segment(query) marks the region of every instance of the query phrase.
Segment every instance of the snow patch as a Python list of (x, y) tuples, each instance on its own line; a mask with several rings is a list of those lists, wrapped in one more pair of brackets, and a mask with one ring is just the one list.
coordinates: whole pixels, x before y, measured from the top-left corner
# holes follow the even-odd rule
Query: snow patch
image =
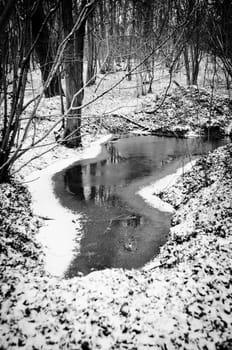
[(54, 193), (52, 182), (52, 177), (58, 172), (75, 162), (83, 159), (94, 158), (100, 153), (102, 144), (108, 141), (111, 137), (111, 135), (105, 135), (98, 140), (92, 143), (90, 147), (80, 152), (77, 152), (77, 156), (65, 160), (59, 161), (43, 170), (35, 172), (30, 175), (26, 178), (26, 182), (32, 197), (32, 206), (34, 214), (45, 219), (45, 224), (40, 230), (37, 237), (39, 242), (45, 247), (45, 267), (48, 272), (55, 276), (62, 276), (72, 259), (73, 253), (73, 241), (78, 233), (81, 234), (81, 226), (79, 220), (80, 216), (76, 212), (75, 214), (70, 210), (62, 206)]
[(195, 164), (197, 160), (197, 159), (188, 163), (177, 169), (175, 173), (168, 175), (145, 187), (139, 190), (137, 193), (139, 195), (143, 198), (146, 203), (155, 208), (161, 211), (170, 213), (174, 213), (175, 211), (172, 205), (163, 201), (158, 197), (159, 193), (171, 186), (176, 182), (179, 177), (185, 173), (190, 171)]

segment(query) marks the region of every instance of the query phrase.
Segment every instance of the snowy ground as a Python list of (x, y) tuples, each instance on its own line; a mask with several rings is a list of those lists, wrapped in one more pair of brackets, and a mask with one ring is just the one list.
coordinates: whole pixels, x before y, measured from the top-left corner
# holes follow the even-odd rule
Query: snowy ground
[(22, 187), (6, 184), (1, 186), (1, 251), (2, 251), (0, 272), (1, 278), (1, 308), (0, 345), (5, 349), (157, 349), (231, 349), (232, 323), (231, 317), (232, 305), (231, 263), (232, 253), (231, 185), (232, 169), (232, 147), (229, 145), (216, 151), (207, 158), (198, 162), (195, 168), (163, 194), (162, 198), (169, 201), (177, 210), (173, 218), (173, 225), (168, 242), (161, 250), (161, 254), (141, 271), (125, 271), (118, 269), (94, 272), (87, 276), (66, 280), (50, 277), (45, 273), (39, 256), (41, 252), (35, 241), (34, 231), (37, 223), (31, 214), (29, 206), (29, 195)]
[[(162, 247), (160, 255), (139, 271), (118, 269), (93, 272), (87, 276), (64, 280), (49, 276), (44, 270), (42, 250), (36, 240), (36, 234), (43, 221), (32, 214), (29, 194), (25, 188), (14, 183), (0, 185), (0, 232), (1, 236), (0, 293), (0, 349), (45, 349), (108, 349), (206, 349), (224, 350), (232, 348), (232, 285), (231, 280), (232, 234), (232, 146), (228, 145), (215, 151), (206, 158), (200, 160), (191, 171), (187, 173), (168, 189), (155, 194), (176, 209), (168, 242)], [(62, 145), (25, 167), (21, 174), (22, 179), (32, 171), (41, 169), (55, 161), (79, 155), (78, 151), (66, 150)], [(173, 120), (184, 121), (182, 117), (175, 119), (172, 114), (180, 100), (176, 99), (170, 112), (168, 103), (163, 112), (172, 127)], [(52, 122), (52, 117), (38, 121), (37, 128), (41, 130)], [(156, 123), (158, 118), (162, 122), (162, 115), (152, 117), (149, 110), (149, 121)], [(224, 114), (227, 125), (231, 119), (229, 110), (225, 109)], [(50, 104), (52, 112), (57, 103), (52, 98)], [(139, 122), (144, 121), (144, 111), (138, 117)], [(49, 109), (45, 106), (41, 113), (47, 113)], [(27, 159), (23, 159), (16, 166), (21, 166)], [(85, 140), (87, 145), (92, 138), (88, 136)], [(106, 133), (111, 125), (108, 121), (106, 125)], [(95, 130), (98, 135), (99, 124)], [(190, 103), (189, 109), (195, 110)], [(37, 148), (33, 154), (37, 154)]]
[(46, 251), (45, 268), (48, 271), (54, 276), (62, 276), (69, 265), (73, 257), (73, 244), (74, 240), (77, 241), (77, 236), (81, 240), (82, 234), (80, 219), (80, 214), (78, 215), (67, 208), (63, 207), (53, 191), (53, 183), (52, 178), (55, 174), (79, 160), (93, 158), (97, 156), (101, 150), (101, 144), (107, 142), (111, 137), (111, 135), (102, 136), (88, 147), (76, 153), (75, 157), (69, 157), (66, 159), (60, 160), (44, 169), (32, 173), (26, 177), (26, 182), (32, 198), (32, 202), (33, 214), (46, 219), (37, 236), (39, 242), (42, 242), (44, 250)]
[[(162, 135), (182, 136), (187, 135), (191, 136), (201, 133), (208, 135), (208, 128), (216, 125), (221, 138), (223, 132), (229, 133), (232, 129), (232, 107), (229, 98), (225, 95), (213, 93), (195, 86), (187, 88), (179, 87), (172, 83), (169, 90), (166, 90), (169, 79), (168, 75), (164, 79), (161, 71), (157, 75), (153, 87), (153, 94), (136, 97), (136, 83), (133, 79), (130, 83), (126, 79), (114, 89), (91, 104), (87, 104), (102, 94), (121, 79), (124, 72), (105, 76), (99, 76), (96, 85), (86, 88), (84, 102), (82, 126), (82, 142), (84, 147), (88, 146), (90, 142), (103, 135), (111, 133), (135, 133), (139, 134), (151, 132)], [(79, 155), (79, 151), (68, 149), (55, 141), (55, 134), (59, 132), (60, 124), (55, 128), (42, 143), (34, 147), (15, 163), (14, 171), (17, 171), (26, 164), (19, 172), (22, 178), (34, 171), (41, 170), (59, 160)], [(29, 145), (31, 141), (35, 141), (41, 138), (60, 118), (60, 96), (48, 99), (43, 99), (38, 109), (25, 145)], [(180, 72), (173, 78), (182, 85), (185, 77)], [(28, 118), (33, 107), (32, 103), (22, 117)], [(124, 116), (137, 123), (136, 125), (123, 118)]]

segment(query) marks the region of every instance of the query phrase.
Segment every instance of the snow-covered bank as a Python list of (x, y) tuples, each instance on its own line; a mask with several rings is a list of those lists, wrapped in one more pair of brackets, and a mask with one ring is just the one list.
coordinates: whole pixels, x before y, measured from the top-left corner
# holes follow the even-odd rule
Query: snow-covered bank
[(144, 199), (146, 203), (157, 209), (161, 211), (167, 212), (174, 213), (175, 209), (172, 205), (160, 199), (159, 194), (170, 187), (174, 185), (178, 178), (182, 175), (186, 174), (186, 172), (189, 172), (196, 163), (196, 160), (192, 160), (192, 161), (184, 165), (176, 170), (175, 173), (166, 176), (147, 186), (139, 190), (137, 193), (139, 195)]
[[(48, 350), (69, 349), (73, 350), (106, 349), (144, 349), (229, 350), (232, 345), (231, 303), (232, 219), (232, 150), (230, 145), (217, 150), (194, 167), (187, 175), (159, 195), (161, 199), (170, 204), (176, 211), (173, 218), (173, 226), (167, 243), (162, 247), (161, 252), (146, 271), (114, 269), (94, 272), (82, 278), (78, 277), (71, 280), (60, 280), (45, 273), (41, 259), (42, 253), (36, 239), (38, 224), (30, 209), (30, 196), (24, 187), (11, 184), (0, 185), (0, 260), (0, 350), (29, 350), (33, 349)], [(153, 116), (149, 113), (140, 113), (135, 116), (144, 123), (150, 125), (151, 119), (155, 123), (154, 128), (161, 126), (186, 125), (186, 121), (199, 127), (199, 117), (191, 96), (181, 99), (181, 107), (184, 114), (178, 115), (171, 96), (167, 104), (166, 112)], [(26, 174), (36, 167), (43, 168), (52, 160), (64, 158), (77, 151), (65, 150), (59, 145), (54, 153), (38, 159), (24, 170)], [(205, 117), (210, 110), (199, 105), (199, 112)], [(42, 131), (47, 130), (49, 126), (43, 120), (39, 126)], [(119, 125), (122, 130), (126, 130), (120, 118)], [(115, 90), (112, 100), (115, 104), (120, 105), (115, 99)], [(229, 110), (226, 118), (231, 121), (231, 114)], [(110, 125), (115, 127), (115, 117)], [(102, 107), (96, 111), (102, 115)]]
[[(222, 350), (231, 348), (232, 328), (231, 314), (232, 310), (231, 296), (232, 224), (231, 206), (232, 190), (232, 146), (228, 145), (215, 151), (209, 156), (198, 162), (192, 170), (160, 196), (176, 208), (173, 223), (173, 230), (158, 259), (161, 267), (143, 271), (117, 269), (93, 272), (87, 276), (70, 280), (62, 280), (48, 276), (43, 270), (39, 258), (41, 251), (32, 232), (36, 230), (36, 225), (29, 209), (29, 199), (27, 191), (21, 187), (5, 184), (0, 186), (1, 194), (1, 255), (0, 274), (1, 278), (0, 293), (0, 348), (14, 350), (21, 348), (25, 350), (38, 349), (42, 350), (73, 349), (183, 349), (192, 350), (203, 349)], [(184, 226), (189, 228), (187, 236), (181, 231)]]
[[(91, 232), (90, 226), (86, 231), (85, 222), (82, 226), (84, 214), (87, 204), (77, 210), (76, 199), (76, 195), (71, 192), (67, 193), (64, 184), (64, 178), (65, 168), (71, 166), (79, 160), (89, 159), (98, 155), (99, 144), (108, 140), (111, 136), (102, 138), (96, 142), (89, 148), (74, 158), (60, 161), (42, 171), (33, 174), (27, 179), (30, 191), (32, 195), (35, 215), (45, 218), (45, 224), (40, 230), (38, 237), (39, 242), (43, 245), (46, 253), (45, 262), (46, 270), (54, 276), (64, 276), (72, 262), (77, 255), (80, 260), (84, 250), (83, 242), (87, 236), (86, 232)], [(157, 225), (155, 231), (153, 226), (149, 227), (148, 232), (143, 228), (144, 240), (138, 239), (138, 245), (136, 241), (137, 257), (140, 252), (144, 259), (139, 265), (136, 265), (136, 255), (132, 256), (128, 255), (129, 265), (122, 265), (124, 248), (122, 244), (122, 254), (117, 246), (119, 238), (112, 244), (112, 236), (109, 244), (114, 246), (115, 255), (120, 254), (119, 263), (111, 266), (142, 266), (144, 262), (146, 250), (150, 252), (146, 262), (159, 252), (159, 246), (165, 242), (165, 238), (168, 233), (171, 215), (167, 218), (164, 214), (163, 222), (159, 221), (161, 215), (160, 210), (173, 213), (173, 208), (168, 204), (162, 201), (154, 192), (157, 194), (169, 185), (173, 184), (180, 175), (189, 170), (194, 163), (189, 162), (189, 157), (185, 156), (170, 162), (150, 176), (145, 177), (144, 181), (139, 181), (131, 186), (128, 185), (123, 189), (124, 197), (127, 192), (127, 198), (122, 198), (145, 218), (149, 217), (155, 222), (153, 208), (149, 208), (144, 202), (144, 200), (152, 206), (159, 210), (156, 221)], [(92, 245), (98, 244), (100, 238), (96, 236), (97, 226), (95, 222), (93, 232), (94, 232)], [(145, 245), (149, 237), (155, 240), (154, 247), (156, 247), (156, 252), (150, 247), (152, 243)], [(149, 184), (149, 180), (160, 179), (154, 184), (148, 186), (136, 193), (140, 187)], [(101, 216), (97, 210), (97, 217), (92, 210), (90, 219), (98, 221)], [(84, 188), (87, 183), (83, 171), (81, 180)], [(115, 172), (121, 173), (120, 167), (115, 167), (111, 176), (115, 176)], [(150, 138), (143, 137), (142, 139), (147, 148)], [(101, 176), (107, 186), (108, 183), (103, 172), (101, 171)], [(124, 213), (123, 209), (127, 205), (122, 201), (119, 206)], [(104, 257), (104, 252), (96, 253), (94, 255)], [(134, 138), (133, 146), (141, 141)], [(99, 227), (101, 236), (105, 228)], [(158, 232), (160, 232), (160, 242), (157, 243)], [(117, 236), (122, 231), (117, 228)], [(107, 236), (103, 239), (106, 246)], [(132, 237), (135, 237), (135, 233), (132, 229)], [(93, 265), (98, 258), (93, 258), (96, 260), (90, 263)], [(96, 181), (91, 180), (91, 186)], [(86, 262), (86, 253), (83, 258)], [(138, 195), (142, 197), (137, 201)], [(125, 165), (122, 161), (122, 169)], [(153, 234), (153, 229), (157, 234)], [(93, 162), (97, 162), (95, 158)], [(133, 265), (130, 261), (134, 261)], [(82, 246), (80, 242), (82, 239)]]
[(81, 237), (81, 230), (79, 218), (77, 213), (72, 213), (72, 211), (62, 206), (56, 197), (53, 191), (52, 178), (56, 173), (76, 162), (80, 160), (97, 157), (101, 150), (101, 144), (107, 142), (111, 137), (111, 135), (106, 135), (91, 144), (91, 146), (82, 151), (78, 152), (76, 156), (65, 160), (61, 160), (40, 171), (33, 173), (26, 178), (26, 182), (32, 197), (32, 205), (34, 215), (41, 217), (45, 219), (45, 225), (41, 226), (37, 239), (44, 245), (45, 251), (45, 257), (46, 271), (55, 276), (62, 276), (71, 261), (73, 254), (73, 241), (79, 231)]

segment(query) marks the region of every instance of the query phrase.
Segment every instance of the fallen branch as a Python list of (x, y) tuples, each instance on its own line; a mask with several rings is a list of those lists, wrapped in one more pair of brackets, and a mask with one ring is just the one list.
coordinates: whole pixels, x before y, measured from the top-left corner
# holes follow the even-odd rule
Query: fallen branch
[(150, 128), (140, 123), (135, 121), (128, 117), (122, 114), (114, 114), (110, 115), (107, 115), (113, 117), (118, 117), (130, 122), (131, 123), (143, 129), (144, 130), (149, 131), (153, 131)]

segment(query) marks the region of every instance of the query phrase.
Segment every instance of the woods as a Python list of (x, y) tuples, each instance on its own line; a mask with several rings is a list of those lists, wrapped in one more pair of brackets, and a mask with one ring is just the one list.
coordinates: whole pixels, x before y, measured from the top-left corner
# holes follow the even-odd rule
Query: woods
[(116, 349), (203, 350), (232, 350), (231, 262), (232, 258), (232, 94), (232, 0), (0, 0), (0, 350)]
[[(117, 71), (124, 71), (127, 80), (134, 79), (137, 89), (137, 97), (151, 93), (156, 68), (169, 70), (170, 82), (175, 71), (185, 69), (187, 85), (198, 85), (199, 70), (205, 70), (205, 76), (214, 64), (214, 76), (220, 68), (224, 73), (228, 91), (230, 91), (230, 83), (232, 74), (231, 33), (232, 6), (229, 0), (219, 1), (195, 0), (143, 1), (101, 0), (89, 2), (84, 0), (78, 2), (55, 0), (49, 3), (41, 0), (7, 1), (1, 0), (0, 84), (1, 121), (0, 180), (6, 179), (13, 164), (24, 153), (26, 134), (35, 120), (36, 111), (44, 98), (60, 95), (61, 118), (58, 124), (62, 126), (59, 141), (70, 147), (77, 147), (81, 145), (81, 114), (85, 87), (95, 83), (98, 73), (107, 75)], [(43, 89), (29, 101), (25, 102), (25, 93), (28, 81), (31, 77), (36, 66), (40, 69)], [(22, 115), (33, 102), (37, 102), (26, 123)], [(66, 109), (63, 108), (63, 98), (64, 94), (66, 99)], [(45, 137), (36, 139), (36, 144), (40, 143)], [(35, 146), (33, 142), (25, 148), (29, 149)], [(86, 76), (82, 75), (87, 61)]]

